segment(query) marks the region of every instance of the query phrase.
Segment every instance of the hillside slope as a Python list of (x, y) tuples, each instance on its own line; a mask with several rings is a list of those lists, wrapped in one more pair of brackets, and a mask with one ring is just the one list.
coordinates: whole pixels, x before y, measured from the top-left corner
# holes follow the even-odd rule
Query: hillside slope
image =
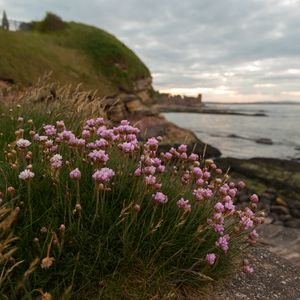
[(72, 22), (67, 24), (67, 28), (59, 32), (43, 33), (37, 31), (25, 32), (20, 31), (16, 32), (12, 32), (0, 30), (0, 80), (6, 80), (23, 85), (29, 85), (33, 83), (42, 75), (46, 72), (52, 71), (54, 78), (64, 83), (71, 83), (75, 84), (82, 83), (85, 89), (97, 89), (100, 95), (104, 96), (113, 94), (121, 91), (132, 92), (134, 84), (137, 80), (151, 77), (149, 70), (141, 60), (128, 48), (114, 36), (100, 29), (82, 24)]

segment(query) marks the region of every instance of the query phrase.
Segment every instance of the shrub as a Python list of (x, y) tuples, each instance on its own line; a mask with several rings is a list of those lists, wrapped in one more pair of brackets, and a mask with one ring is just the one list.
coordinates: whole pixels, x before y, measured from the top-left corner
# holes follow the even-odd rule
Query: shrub
[[(240, 268), (247, 272), (253, 271), (247, 260), (242, 260), (249, 245), (254, 244), (257, 238), (255, 226), (264, 222), (261, 212), (255, 212), (258, 199), (256, 195), (251, 196), (249, 205), (241, 210), (235, 207), (234, 200), (238, 190), (244, 188), (244, 183), (232, 183), (227, 174), (223, 175), (212, 160), (206, 160), (193, 153), (188, 155), (186, 144), (165, 153), (158, 153), (159, 137), (150, 139), (144, 144), (137, 141), (138, 129), (132, 126), (125, 120), (118, 126), (110, 128), (101, 117), (87, 120), (80, 131), (74, 132), (66, 127), (66, 122), (59, 120), (53, 124), (46, 123), (40, 126), (43, 114), (33, 120), (26, 114), (21, 115), (15, 111), (3, 113), (1, 122), (2, 140), (8, 137), (13, 125), (17, 126), (16, 138), (7, 144), (1, 159), (0, 189), (1, 193), (1, 208), (19, 212), (14, 227), (14, 233), (20, 240), (13, 242), (18, 249), (11, 256), (10, 262), (22, 262), (15, 268), (8, 284), (0, 286), (1, 295), (10, 295), (11, 299), (27, 299), (37, 296), (61, 298), (84, 299), (102, 297), (106, 299), (148, 299), (155, 295), (160, 299), (174, 289), (189, 285), (198, 287), (228, 275)], [(77, 128), (78, 124), (69, 125)]]
[(58, 16), (48, 11), (45, 17), (42, 21), (38, 22), (33, 22), (34, 28), (41, 32), (55, 32), (63, 30), (67, 28), (67, 23), (66, 23)]

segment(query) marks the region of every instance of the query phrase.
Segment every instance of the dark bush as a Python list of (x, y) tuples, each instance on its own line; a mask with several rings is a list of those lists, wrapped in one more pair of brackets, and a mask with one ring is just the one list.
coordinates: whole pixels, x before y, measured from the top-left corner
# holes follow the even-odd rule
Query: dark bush
[(42, 32), (46, 32), (59, 31), (63, 30), (67, 27), (67, 23), (63, 21), (60, 17), (50, 12), (48, 12), (43, 20), (37, 24), (37, 30)]

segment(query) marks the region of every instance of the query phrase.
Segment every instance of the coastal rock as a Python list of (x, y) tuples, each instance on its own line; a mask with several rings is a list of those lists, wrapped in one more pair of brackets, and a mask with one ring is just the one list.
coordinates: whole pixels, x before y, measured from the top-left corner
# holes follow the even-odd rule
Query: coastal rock
[(269, 145), (273, 145), (273, 141), (271, 139), (267, 138), (261, 138), (254, 141), (257, 142), (255, 143)]
[(289, 213), (290, 213), (288, 208), (284, 206), (278, 205), (272, 205), (270, 209), (270, 211), (278, 215), (289, 215)]
[(200, 141), (192, 131), (185, 129), (183, 129), (168, 121), (162, 116), (158, 115), (147, 116), (143, 115), (132, 115), (128, 117), (132, 123), (139, 128), (141, 132), (140, 136), (142, 140), (146, 140), (151, 137), (156, 136), (162, 136), (163, 138), (162, 144), (160, 146), (159, 151), (168, 151), (171, 147), (178, 146), (181, 144), (187, 144), (189, 153), (193, 151), (201, 156), (206, 147), (205, 157), (218, 157), (222, 154), (219, 150), (209, 145), (207, 145)]

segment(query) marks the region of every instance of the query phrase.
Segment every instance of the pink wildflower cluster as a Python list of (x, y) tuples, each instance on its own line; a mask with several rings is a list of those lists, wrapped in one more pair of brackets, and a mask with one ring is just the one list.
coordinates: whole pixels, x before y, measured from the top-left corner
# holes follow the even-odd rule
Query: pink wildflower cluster
[[(259, 200), (256, 194), (251, 195), (249, 205), (239, 211), (235, 204), (235, 199), (239, 190), (245, 187), (244, 182), (233, 183), (228, 181), (229, 176), (226, 174), (221, 176), (222, 172), (212, 160), (204, 160), (195, 153), (188, 153), (188, 146), (183, 144), (172, 148), (167, 152), (158, 154), (159, 144), (162, 137), (151, 137), (142, 145), (138, 140), (139, 129), (135, 128), (126, 120), (121, 121), (120, 125), (110, 128), (106, 126), (103, 118), (93, 118), (86, 121), (78, 137), (64, 125), (64, 121), (58, 121), (55, 125), (47, 124), (43, 126), (42, 135), (34, 131), (30, 131), (31, 141), (19, 138), (16, 144), (29, 163), (32, 153), (24, 150), (33, 143), (37, 143), (42, 152), (45, 161), (50, 163), (52, 173), (56, 175), (55, 179), (58, 179), (61, 168), (66, 169), (70, 179), (75, 181), (78, 192), (81, 179), (85, 171), (92, 167), (92, 176), (98, 195), (100, 190), (112, 190), (117, 183), (112, 182), (115, 176), (129, 176), (138, 182), (135, 186), (141, 187), (142, 193), (141, 199), (134, 198), (134, 211), (138, 212), (144, 207), (142, 202), (145, 197), (149, 202), (148, 206), (158, 208), (165, 205), (167, 209), (176, 209), (178, 218), (175, 225), (185, 224), (185, 219), (192, 217), (198, 212), (203, 212), (206, 224), (198, 230), (209, 230), (213, 237), (212, 248), (203, 256), (203, 261), (208, 267), (218, 264), (221, 260), (222, 255), (226, 255), (231, 249), (231, 245), (235, 240), (235, 234), (243, 235), (248, 243), (254, 244), (258, 237), (255, 227), (263, 222), (263, 215), (256, 212), (257, 204)], [(21, 180), (29, 181), (35, 176), (31, 169), (27, 169), (18, 174)], [(117, 152), (121, 162), (116, 169), (109, 168), (110, 164), (113, 165), (113, 155)], [(179, 191), (176, 196), (166, 193), (167, 186), (172, 186)], [(123, 163), (128, 161), (134, 164), (134, 170), (122, 169)], [(243, 268), (245, 272), (253, 272), (252, 267), (244, 261)], [(78, 199), (75, 209), (77, 213), (82, 210)], [(70, 153), (69, 160), (63, 159), (61, 153)], [(73, 167), (79, 165), (81, 170)], [(96, 208), (95, 217), (99, 213)], [(197, 222), (196, 217), (192, 222)], [(69, 151), (63, 152), (64, 148)]]

